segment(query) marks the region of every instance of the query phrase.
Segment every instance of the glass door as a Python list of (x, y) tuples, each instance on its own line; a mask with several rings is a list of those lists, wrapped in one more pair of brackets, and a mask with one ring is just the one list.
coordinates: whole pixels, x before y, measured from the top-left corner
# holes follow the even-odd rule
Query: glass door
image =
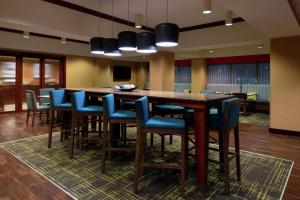
[(0, 56), (0, 113), (2, 112), (15, 111), (16, 109), (16, 100), (17, 102), (16, 95), (16, 89), (17, 91), (16, 84), (16, 58), (14, 57), (4, 56)]
[(51, 88), (55, 88), (62, 87), (61, 81), (61, 61), (59, 60), (45, 59), (45, 72), (44, 81), (45, 79), (44, 87)]
[(25, 91), (27, 90), (31, 90), (35, 92), (37, 96), (39, 95), (40, 83), (40, 59), (34, 58), (23, 58), (23, 64), (22, 83), (22, 108), (23, 110), (27, 109), (27, 104), (25, 95)]
[(42, 54), (29, 53), (23, 52), (16, 52), (10, 51), (8, 52), (0, 50), (0, 113), (13, 112), (20, 112), (27, 109), (27, 104), (25, 94), (25, 90), (31, 90), (35, 92), (37, 97), (40, 95), (40, 88), (63, 88), (65, 85), (65, 57)]

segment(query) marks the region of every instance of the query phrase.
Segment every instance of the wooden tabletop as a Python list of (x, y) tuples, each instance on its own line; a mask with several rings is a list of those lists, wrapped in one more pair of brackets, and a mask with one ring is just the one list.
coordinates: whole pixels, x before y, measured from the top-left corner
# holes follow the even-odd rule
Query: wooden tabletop
[(112, 93), (116, 95), (137, 97), (148, 96), (149, 98), (153, 98), (165, 100), (176, 100), (192, 102), (197, 103), (205, 104), (209, 102), (217, 101), (230, 98), (231, 97), (230, 95), (216, 94), (212, 94), (192, 93), (188, 93), (169, 91), (159, 91), (145, 90), (137, 89), (131, 92), (126, 92), (120, 91), (116, 89), (110, 88), (67, 88), (67, 90), (72, 91), (85, 91), (90, 93), (94, 93), (107, 94)]

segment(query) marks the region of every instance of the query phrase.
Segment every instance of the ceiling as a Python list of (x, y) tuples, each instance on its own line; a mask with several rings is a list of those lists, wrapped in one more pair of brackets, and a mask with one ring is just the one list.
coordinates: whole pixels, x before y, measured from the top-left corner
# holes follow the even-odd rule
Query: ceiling
[(289, 0), (289, 2), (291, 6), (296, 18), (297, 18), (298, 23), (300, 26), (300, 1), (298, 0)]
[[(169, 22), (175, 22), (180, 28), (184, 27), (224, 20), (224, 17), (226, 9), (215, 1), (212, 1), (213, 12), (209, 15), (202, 15), (202, 0), (169, 0)], [(167, 0), (148, 0), (148, 26), (154, 27), (158, 24), (167, 20), (166, 18)], [(129, 13), (130, 13), (129, 21), (134, 21), (134, 15), (137, 13), (143, 14), (145, 17), (146, 7), (146, 0), (129, 0), (130, 9)], [(128, 0), (114, 0), (114, 16), (127, 20), (128, 18)], [(99, 0), (64, 0), (71, 3), (72, 3), (94, 10), (99, 11)], [(111, 15), (112, 13), (112, 0), (101, 0), (101, 12)]]
[[(299, 13), (299, 0), (212, 0), (212, 5), (213, 13), (208, 15), (202, 14), (202, 0), (169, 0), (169, 21), (176, 23), (181, 27), (191, 26), (224, 20), (224, 12), (229, 9), (233, 11), (235, 17), (241, 17), (246, 21), (237, 23), (230, 27), (220, 26), (196, 30), (180, 33), (179, 47), (160, 50), (174, 51), (177, 58), (207, 57), (216, 56), (258, 54), (269, 53), (270, 38), (286, 37), (296, 35), (300, 35), (300, 27), (294, 14)], [(98, 35), (98, 24), (99, 20), (97, 16), (92, 15), (41, 0), (0, 0), (0, 27), (2, 27), (70, 38), (85, 41), (89, 41), (91, 37)], [(17, 34), (4, 33), (0, 31), (0, 48), (38, 51), (43, 52), (63, 53), (71, 55), (76, 55), (91, 56), (88, 51), (88, 45), (69, 43), (63, 46), (59, 45), (51, 40), (35, 38), (25, 41)], [(166, 20), (166, 0), (148, 0), (148, 26), (153, 27), (157, 24)], [(127, 0), (114, 0), (114, 10), (115, 16), (127, 20)], [(130, 21), (134, 21), (134, 13), (145, 13), (145, 0), (130, 0)], [(65, 1), (91, 9), (98, 11), (98, 0), (65, 0)], [(101, 22), (101, 36), (106, 37), (112, 37), (111, 21), (102, 19)], [(101, 12), (111, 15), (111, 0), (101, 0)], [(125, 24), (114, 23), (114, 28), (113, 37), (116, 37), (118, 32), (128, 29)], [(143, 57), (135, 53), (125, 54), (120, 59), (139, 59)], [(264, 50), (257, 49), (257, 45), (265, 45)], [(215, 54), (206, 54), (211, 49), (215, 50)], [(130, 29), (139, 32), (139, 30), (132, 28)]]

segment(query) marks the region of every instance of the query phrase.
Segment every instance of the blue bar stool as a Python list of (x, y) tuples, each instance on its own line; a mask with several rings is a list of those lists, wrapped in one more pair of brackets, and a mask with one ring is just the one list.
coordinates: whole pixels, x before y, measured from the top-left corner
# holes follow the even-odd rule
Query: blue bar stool
[[(61, 136), (60, 137), (60, 141), (63, 141), (63, 137), (65, 133), (69, 132), (70, 133), (71, 132), (70, 125), (69, 121), (67, 120), (68, 116), (65, 114), (67, 113), (71, 114), (72, 108), (71, 102), (67, 102), (66, 94), (65, 90), (61, 89), (59, 90), (53, 90), (49, 91), (50, 99), (50, 112), (49, 131), (48, 144), (48, 148), (51, 148), (52, 138), (52, 133), (54, 129), (60, 127)], [(55, 113), (56, 112), (57, 119), (56, 120)], [(61, 118), (59, 121), (59, 116), (61, 116)]]
[[(101, 126), (103, 113), (103, 109), (102, 106), (94, 105), (88, 105), (87, 97), (85, 92), (84, 91), (81, 91), (77, 92), (73, 92), (71, 96), (73, 110), (72, 111), (72, 115), (71, 136), (71, 151), (70, 156), (71, 160), (73, 158), (74, 148), (74, 144), (75, 136), (77, 136), (77, 141), (79, 140), (78, 136), (80, 135), (80, 143), (82, 148), (83, 141), (85, 140), (89, 140), (91, 139), (87, 137), (89, 132), (95, 132), (93, 131), (89, 131), (89, 124), (87, 119), (87, 121), (83, 118), (94, 117), (98, 117), (98, 128), (99, 136), (101, 136)], [(96, 140), (100, 141), (100, 138)]]
[(136, 113), (132, 111), (126, 110), (116, 110), (115, 99), (114, 94), (109, 94), (103, 97), (103, 119), (104, 123), (103, 128), (104, 126), (103, 147), (102, 167), (102, 171), (104, 174), (105, 170), (105, 166), (106, 156), (107, 151), (109, 155), (109, 160), (111, 157), (111, 153), (114, 151), (125, 152), (129, 152), (130, 150), (126, 145), (126, 141), (127, 139), (125, 134), (124, 141), (124, 147), (115, 147), (111, 144), (117, 139), (119, 139), (113, 136), (112, 128), (111, 127), (115, 124), (126, 124), (130, 123), (132, 124), (136, 124)]
[[(144, 96), (136, 101), (137, 123), (137, 134), (136, 145), (135, 168), (134, 192), (138, 193), (138, 183), (140, 178), (143, 174), (143, 168), (167, 168), (172, 169), (179, 170), (181, 174), (181, 194), (184, 195), (185, 194), (185, 190), (187, 175), (188, 155), (188, 135), (185, 121), (182, 119), (171, 118), (161, 117), (150, 117), (148, 97)], [(176, 135), (181, 137), (181, 145), (180, 160), (180, 164), (174, 163), (159, 163), (145, 162), (145, 157), (146, 137), (148, 132), (155, 133), (162, 135)]]
[[(216, 115), (210, 116), (209, 124), (210, 130), (217, 130), (219, 134), (219, 149), (211, 147), (208, 149), (212, 150), (219, 151), (220, 161), (210, 160), (210, 161), (219, 163), (220, 165), (221, 172), (224, 172), (225, 177), (224, 181), (225, 185), (225, 192), (230, 194), (230, 179), (229, 162), (234, 158), (236, 158), (236, 168), (238, 181), (242, 180), (241, 179), (240, 160), (239, 130), (239, 124), (240, 102), (240, 98), (231, 98), (222, 102), (222, 107), (220, 115)], [(229, 151), (229, 145), (230, 131), (234, 128), (234, 134), (235, 152), (233, 153)]]
[[(172, 119), (174, 116), (175, 115), (181, 115), (181, 119), (182, 117), (182, 116), (185, 112), (185, 108), (181, 106), (172, 105), (164, 104), (157, 104), (159, 105), (154, 105), (153, 113), (159, 115), (163, 117), (167, 115), (169, 115)], [(161, 153), (163, 156), (164, 152), (164, 144), (165, 146), (164, 136), (162, 136), (161, 139)], [(171, 134), (169, 137), (169, 144), (172, 144), (173, 140), (173, 136)], [(153, 146), (153, 135), (151, 132), (151, 136), (150, 138), (151, 142), (151, 146)]]

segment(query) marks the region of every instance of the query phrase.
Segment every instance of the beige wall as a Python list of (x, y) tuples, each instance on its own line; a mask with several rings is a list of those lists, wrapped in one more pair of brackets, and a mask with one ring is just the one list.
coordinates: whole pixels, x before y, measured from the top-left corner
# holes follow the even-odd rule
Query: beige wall
[(66, 60), (66, 87), (93, 87), (94, 85), (96, 66), (96, 61), (94, 58), (86, 57), (72, 56), (68, 56)]
[[(114, 61), (104, 58), (96, 58), (76, 56), (68, 56), (66, 63), (66, 87), (112, 87), (116, 85), (121, 84), (130, 83), (138, 85), (138, 83), (142, 83), (146, 82), (147, 76), (143, 73), (139, 71), (143, 71), (139, 67), (144, 67), (139, 63), (134, 62), (118, 61)], [(117, 82), (113, 82), (113, 65), (122, 66), (129, 66), (132, 68), (131, 79), (130, 81)]]
[(147, 86), (147, 63), (143, 62), (142, 63), (138, 63), (137, 70), (136, 69), (137, 74), (136, 85), (140, 87), (138, 88), (146, 88)]
[(196, 59), (192, 59), (192, 75), (191, 79), (192, 89), (192, 93), (198, 93), (202, 90), (203, 90), (207, 88), (207, 72), (206, 59), (204, 58), (198, 58)]
[(270, 79), (270, 128), (282, 129), (287, 130), (296, 131), (300, 131), (300, 52), (299, 48), (300, 40), (300, 36), (297, 37), (281, 38), (271, 40), (271, 56)]
[(170, 52), (159, 52), (155, 54), (150, 56), (150, 89), (153, 90), (174, 90), (174, 62), (174, 53)]

